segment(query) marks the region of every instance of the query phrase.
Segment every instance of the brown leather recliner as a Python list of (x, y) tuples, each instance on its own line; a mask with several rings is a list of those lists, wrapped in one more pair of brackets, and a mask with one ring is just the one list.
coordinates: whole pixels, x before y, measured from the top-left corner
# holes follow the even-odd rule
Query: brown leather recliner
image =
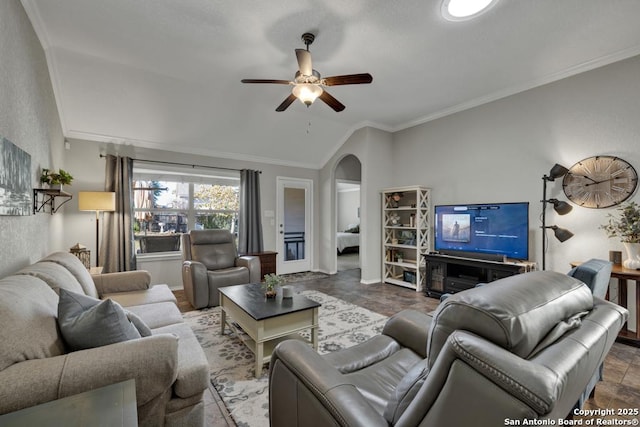
[(183, 256), (182, 271), (183, 285), (186, 297), (193, 307), (200, 308), (219, 305), (219, 295), (218, 288), (237, 284), (258, 283), (261, 279), (261, 269), (259, 257), (254, 256), (238, 256), (235, 242), (232, 234), (227, 230), (193, 230), (188, 233), (182, 234), (182, 252)]
[(492, 282), (490, 286), (478, 287), (452, 295), (438, 307), (433, 317), (413, 310), (405, 310), (390, 318), (381, 334), (359, 345), (322, 356), (302, 342), (295, 340), (284, 341), (275, 348), (270, 365), (269, 390), (269, 416), (272, 427), (341, 425), (345, 426), (504, 426), (507, 420), (562, 419), (570, 415), (576, 402), (606, 356), (628, 315), (627, 309), (595, 297), (584, 283), (572, 277), (551, 271), (542, 271), (518, 275)]

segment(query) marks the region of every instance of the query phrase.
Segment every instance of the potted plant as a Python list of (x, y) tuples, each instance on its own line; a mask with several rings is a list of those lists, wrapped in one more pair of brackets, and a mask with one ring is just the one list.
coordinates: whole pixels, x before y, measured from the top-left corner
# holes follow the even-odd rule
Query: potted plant
[(63, 169), (59, 169), (58, 172), (53, 172), (46, 168), (43, 168), (40, 178), (40, 182), (43, 184), (48, 184), (51, 189), (57, 189), (61, 190), (63, 185), (70, 185), (73, 180), (73, 176), (69, 173)]
[(283, 278), (276, 274), (272, 273), (264, 276), (265, 286), (265, 296), (268, 298), (275, 298), (277, 293), (276, 287), (284, 282)]
[(404, 253), (401, 251), (397, 251), (396, 254), (396, 260), (398, 263), (402, 263), (404, 259)]
[(608, 223), (601, 226), (605, 231), (609, 237), (618, 237), (625, 247), (627, 254), (627, 258), (623, 263), (623, 267), (631, 269), (640, 269), (640, 206), (634, 202), (628, 202), (616, 209), (620, 212), (618, 217), (611, 214), (606, 215), (609, 219)]

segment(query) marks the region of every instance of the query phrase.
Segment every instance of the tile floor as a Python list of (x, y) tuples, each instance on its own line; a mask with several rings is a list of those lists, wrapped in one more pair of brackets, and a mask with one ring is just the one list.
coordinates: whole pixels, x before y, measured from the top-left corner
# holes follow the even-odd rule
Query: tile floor
[[(369, 285), (360, 284), (360, 270), (345, 270), (328, 278), (303, 282), (296, 285), (299, 290), (314, 289), (382, 314), (389, 316), (405, 308), (411, 308), (428, 312), (434, 310), (438, 304), (438, 300), (426, 297), (422, 294), (405, 288), (381, 283)], [(604, 379), (596, 388), (595, 396), (585, 403), (584, 409), (611, 409), (615, 410), (640, 409), (640, 349), (616, 342), (605, 361)], [(235, 425), (214, 389), (207, 393), (205, 410), (207, 421), (206, 425), (210, 427), (234, 427)], [(181, 311), (192, 310), (182, 291), (175, 291)], [(603, 419), (635, 419), (639, 417), (614, 415)], [(593, 417), (575, 417), (576, 421)]]

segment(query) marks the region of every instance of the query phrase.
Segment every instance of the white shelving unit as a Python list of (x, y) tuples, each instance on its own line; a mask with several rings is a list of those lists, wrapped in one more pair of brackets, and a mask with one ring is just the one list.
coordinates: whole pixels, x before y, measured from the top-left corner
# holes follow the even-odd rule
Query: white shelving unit
[(420, 186), (410, 186), (382, 189), (382, 272), (383, 282), (422, 291), (426, 287), (424, 256), (431, 250), (430, 220), (431, 204), (430, 189)]

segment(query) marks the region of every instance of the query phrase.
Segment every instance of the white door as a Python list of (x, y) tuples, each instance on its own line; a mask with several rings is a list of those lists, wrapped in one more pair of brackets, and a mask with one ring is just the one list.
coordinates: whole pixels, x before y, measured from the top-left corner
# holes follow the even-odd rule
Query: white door
[(278, 263), (277, 270), (279, 274), (286, 274), (298, 272), (310, 271), (312, 264), (312, 235), (311, 231), (312, 217), (313, 184), (311, 180), (291, 178), (277, 177), (277, 241)]

